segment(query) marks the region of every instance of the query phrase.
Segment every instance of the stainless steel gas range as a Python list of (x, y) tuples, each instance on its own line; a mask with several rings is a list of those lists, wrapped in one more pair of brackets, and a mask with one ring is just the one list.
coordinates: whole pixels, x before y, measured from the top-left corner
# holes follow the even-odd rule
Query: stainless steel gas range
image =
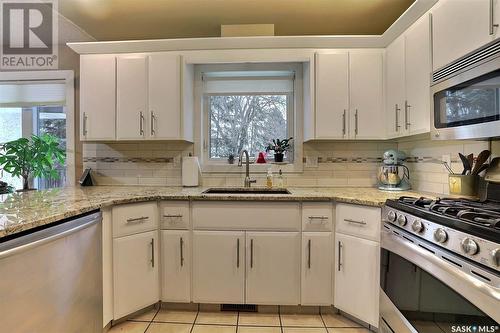
[(382, 210), (383, 226), (381, 237), (381, 272), (380, 315), (379, 330), (384, 333), (393, 333), (418, 332), (422, 333), (483, 332), (500, 332), (500, 198), (491, 198), (483, 202), (455, 199), (435, 199), (402, 197), (397, 200), (388, 200)]

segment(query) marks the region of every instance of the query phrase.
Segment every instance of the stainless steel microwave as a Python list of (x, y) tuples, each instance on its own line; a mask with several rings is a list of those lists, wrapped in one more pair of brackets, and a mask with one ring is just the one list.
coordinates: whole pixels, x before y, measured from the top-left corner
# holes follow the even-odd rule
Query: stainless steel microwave
[(433, 73), (433, 84), (431, 88), (432, 93), (431, 134), (432, 138), (445, 140), (456, 139), (480, 139), (494, 137), (500, 137), (500, 41), (496, 41), (483, 48), (466, 56), (447, 66)]

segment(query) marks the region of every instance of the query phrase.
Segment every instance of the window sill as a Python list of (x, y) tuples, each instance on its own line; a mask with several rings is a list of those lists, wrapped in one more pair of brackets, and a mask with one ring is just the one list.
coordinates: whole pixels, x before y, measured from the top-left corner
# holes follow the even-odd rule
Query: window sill
[[(266, 174), (270, 167), (273, 173), (273, 174), (279, 172), (280, 169), (284, 173), (303, 173), (303, 163), (281, 163), (277, 164), (273, 162), (269, 163), (257, 164), (250, 164), (250, 174)], [(201, 165), (202, 172), (210, 174), (211, 173), (217, 174), (218, 173), (241, 174), (245, 174), (245, 166), (244, 162), (241, 168), (235, 161), (235, 164), (228, 164), (206, 163)]]

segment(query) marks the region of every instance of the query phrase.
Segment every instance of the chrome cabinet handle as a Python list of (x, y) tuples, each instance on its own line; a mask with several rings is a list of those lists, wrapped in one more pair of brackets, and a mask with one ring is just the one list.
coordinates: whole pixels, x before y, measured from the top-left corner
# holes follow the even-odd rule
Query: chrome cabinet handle
[(328, 219), (328, 216), (308, 216), (308, 219), (312, 220), (314, 219), (318, 219), (323, 220)]
[(312, 242), (310, 238), (308, 241), (308, 268), (311, 269), (311, 244)]
[(358, 133), (358, 109), (355, 109), (355, 134), (357, 137)]
[(142, 111), (140, 113), (140, 135), (143, 136), (144, 134), (144, 115)]
[(341, 259), (342, 257), (342, 253), (343, 245), (341, 241), (339, 241), (338, 244), (338, 270), (340, 273), (342, 265)]
[(237, 268), (239, 268), (240, 264), (240, 240), (238, 237), (237, 242)]
[(342, 117), (343, 126), (342, 131), (344, 137), (346, 134), (346, 109), (344, 109)]
[(181, 214), (166, 214), (162, 216), (165, 218), (181, 218), (184, 216)]
[(183, 267), (184, 261), (184, 257), (183, 252), (184, 242), (182, 237), (180, 237), (180, 266)]
[(411, 124), (408, 120), (409, 116), (409, 110), (411, 106), (406, 100), (405, 102), (405, 129), (408, 130), (408, 129)]
[(401, 110), (398, 106), (398, 104), (395, 104), (395, 131), (398, 132), (401, 126), (399, 124), (399, 111)]
[(157, 133), (155, 133), (155, 129), (156, 117), (154, 111), (151, 111), (151, 118), (150, 122), (151, 122), (150, 124), (151, 128), (150, 132), (151, 136), (153, 136)]
[(494, 21), (494, 0), (490, 0), (489, 3), (489, 35), (494, 35), (494, 28), (498, 28), (499, 26), (499, 24), (495, 24)]
[(253, 268), (253, 239), (251, 239), (250, 246), (250, 268)]
[(152, 238), (151, 241), (151, 261), (152, 267), (155, 267), (155, 263), (154, 248), (154, 238)]
[(130, 218), (126, 220), (127, 223), (138, 222), (142, 222), (149, 219), (149, 217), (145, 216), (141, 216), (143, 217), (134, 218)]
[(87, 119), (88, 117), (86, 113), (84, 111), (83, 116), (83, 125), (82, 123), (83, 129), (83, 135), (86, 136), (87, 136), (88, 131), (87, 130)]
[(367, 224), (364, 220), (360, 221), (351, 219), (344, 219), (345, 222), (357, 224), (361, 225), (365, 225)]

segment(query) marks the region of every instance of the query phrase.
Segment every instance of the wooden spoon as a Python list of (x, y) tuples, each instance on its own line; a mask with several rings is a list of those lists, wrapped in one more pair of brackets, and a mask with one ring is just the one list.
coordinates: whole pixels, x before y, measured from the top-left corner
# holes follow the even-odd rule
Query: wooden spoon
[(478, 173), (478, 171), (481, 167), (488, 159), (490, 157), (491, 153), (489, 150), (483, 150), (477, 157), (476, 162), (473, 169), (471, 173), (475, 175), (479, 174)]

